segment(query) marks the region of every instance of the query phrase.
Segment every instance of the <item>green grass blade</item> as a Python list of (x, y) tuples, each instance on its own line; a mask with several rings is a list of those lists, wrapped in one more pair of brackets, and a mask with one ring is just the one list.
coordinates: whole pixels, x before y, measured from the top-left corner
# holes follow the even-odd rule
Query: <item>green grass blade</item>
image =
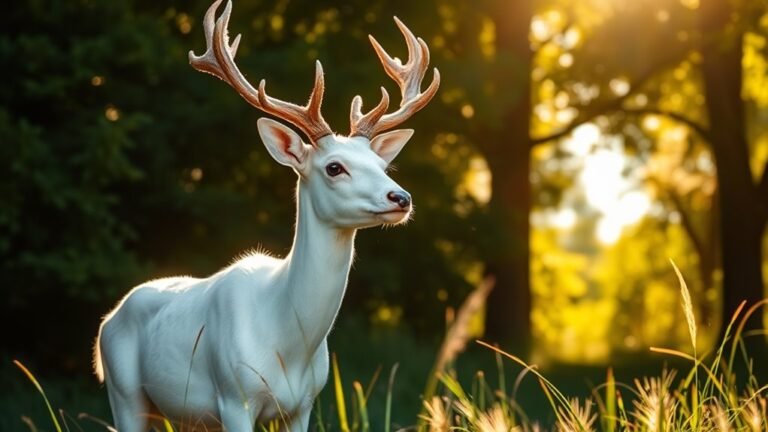
[[(750, 307), (741, 318), (734, 335), (731, 351), (729, 358), (729, 370), (733, 370), (736, 351), (736, 349), (741, 343), (741, 336), (745, 326), (750, 317), (760, 308), (768, 303), (768, 299), (763, 299)], [(740, 311), (741, 307), (737, 310)], [(728, 329), (730, 330), (730, 325)]]
[(163, 419), (163, 424), (165, 431), (166, 432), (175, 432), (173, 427), (169, 420), (166, 418)]
[(617, 407), (619, 415), (620, 423), (623, 431), (629, 429), (629, 422), (628, 417), (621, 394), (617, 391), (616, 396), (617, 394)]
[(561, 419), (561, 415), (559, 410), (557, 410), (557, 404), (553, 398), (551, 393), (546, 382), (541, 378), (539, 378), (538, 381), (546, 397), (549, 402), (553, 412), (560, 422), (567, 423)]
[(382, 365), (378, 365), (371, 379), (365, 392), (365, 397), (366, 403), (370, 398), (370, 396), (380, 375), (382, 370)]
[(339, 371), (336, 354), (332, 354), (332, 364), (334, 379), (334, 385), (339, 421), (339, 425), (342, 432), (350, 432), (347, 416), (347, 411), (341, 377)]
[(385, 419), (384, 432), (390, 432), (391, 422), (392, 395), (392, 391), (397, 370), (399, 366), (399, 363), (395, 363), (391, 370), (388, 385), (386, 398), (385, 415)]
[(529, 365), (521, 359), (517, 357), (483, 341), (477, 340), (476, 343), (492, 350), (515, 362), (531, 372), (537, 377), (542, 385), (546, 384), (548, 390), (552, 393), (547, 395), (555, 398), (558, 403), (569, 415), (573, 416), (575, 415), (571, 406), (568, 400), (562, 392), (558, 388), (539, 372), (536, 369), (535, 365)]
[(691, 389), (691, 426), (692, 430), (698, 430), (699, 420), (699, 413), (700, 409), (699, 396), (698, 392), (699, 392), (698, 386), (696, 382), (694, 382)]
[(54, 424), (55, 428), (57, 432), (62, 432), (62, 429), (59, 423), (56, 415), (42, 387), (31, 372), (20, 362), (17, 360), (13, 360), (13, 362), (16, 366), (22, 370), (22, 371), (34, 385), (39, 393), (41, 394), (45, 402), (51, 418)]
[(24, 424), (26, 424), (30, 431), (31, 432), (38, 432), (38, 430), (34, 423), (29, 417), (25, 416), (21, 416), (21, 419)]
[(482, 411), (486, 411), (486, 386), (485, 379), (483, 371), (477, 371), (476, 378), (477, 376), (477, 391), (474, 395), (474, 397), (477, 401), (478, 408)]
[(353, 382), (353, 386), (357, 396), (359, 406), (359, 410), (361, 423), (361, 427), (363, 432), (370, 432), (370, 425), (368, 416), (366, 400), (366, 396), (361, 384), (357, 381)]
[(464, 401), (469, 401), (468, 397), (466, 393), (463, 389), (460, 383), (454, 378), (448, 374), (440, 373), (439, 375), (439, 379), (451, 393), (453, 393), (459, 400)]
[(59, 409), (59, 415), (61, 419), (61, 423), (65, 432), (71, 432), (67, 421), (63, 411), (62, 409)]
[(205, 325), (202, 325), (196, 336), (189, 362), (188, 373), (185, 389), (183, 406), (186, 407), (191, 377), (193, 364), (193, 360), (199, 344), (200, 340), (205, 328)]
[(612, 370), (610, 367), (607, 372), (605, 395), (605, 412), (602, 419), (603, 429), (606, 432), (615, 432), (616, 428), (617, 411), (616, 394), (616, 384), (614, 375)]
[(312, 410), (315, 414), (316, 422), (316, 430), (320, 432), (326, 432), (325, 425), (323, 421), (322, 409), (322, 405), (320, 402), (320, 398), (316, 398), (314, 405), (316, 407)]

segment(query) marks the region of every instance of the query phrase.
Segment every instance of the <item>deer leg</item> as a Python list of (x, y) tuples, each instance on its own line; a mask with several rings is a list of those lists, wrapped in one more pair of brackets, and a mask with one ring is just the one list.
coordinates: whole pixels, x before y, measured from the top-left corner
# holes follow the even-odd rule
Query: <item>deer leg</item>
[(222, 423), (223, 427), (226, 432), (249, 432), (253, 431), (256, 415), (258, 412), (253, 402), (247, 403), (237, 399), (220, 397), (218, 403), (220, 419)]
[(308, 408), (304, 408), (293, 417), (290, 422), (288, 426), (288, 432), (307, 432), (309, 427), (309, 423), (311, 415), (311, 406)]
[(144, 395), (140, 388), (126, 392), (125, 389), (118, 389), (107, 377), (107, 387), (109, 400), (112, 411), (115, 428), (120, 432), (143, 432), (147, 431), (149, 427), (147, 415), (148, 415), (148, 405)]
[(115, 428), (120, 432), (146, 432), (149, 428), (149, 404), (140, 383), (139, 367), (135, 359), (135, 350), (129, 345), (117, 345), (101, 351), (106, 385)]

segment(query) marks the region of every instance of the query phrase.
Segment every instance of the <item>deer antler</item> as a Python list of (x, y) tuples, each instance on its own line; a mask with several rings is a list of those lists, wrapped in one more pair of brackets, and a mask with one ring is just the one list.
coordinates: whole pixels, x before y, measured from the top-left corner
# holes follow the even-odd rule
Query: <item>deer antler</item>
[(222, 0), (216, 0), (204, 15), (204, 30), (206, 41), (206, 51), (200, 57), (189, 51), (189, 63), (197, 70), (211, 74), (226, 82), (232, 87), (248, 102), (255, 107), (267, 113), (288, 121), (303, 131), (314, 144), (322, 137), (333, 133), (331, 129), (322, 116), (321, 107), (324, 90), (324, 81), (322, 65), (318, 60), (316, 63), (314, 87), (306, 106), (300, 106), (268, 96), (265, 91), (265, 80), (261, 80), (258, 90), (253, 87), (241, 73), (234, 60), (241, 36), (237, 35), (231, 45), (229, 44), (228, 25), (232, 8), (232, 1), (228, 0), (225, 8), (219, 19), (215, 18), (216, 12)]
[(389, 103), (389, 96), (386, 90), (382, 87), (382, 97), (380, 103), (370, 111), (364, 115), (361, 110), (362, 106), (362, 99), (359, 95), (353, 99), (350, 112), (351, 136), (364, 136), (370, 139), (382, 132), (392, 128), (403, 122), (416, 112), (422, 109), (435, 95), (440, 83), (440, 75), (438, 69), (434, 69), (433, 80), (425, 92), (421, 93), (421, 83), (428, 67), (430, 55), (427, 44), (420, 38), (416, 37), (396, 16), (394, 20), (405, 38), (408, 48), (408, 61), (403, 65), (400, 59), (390, 57), (373, 36), (369, 36), (370, 41), (380, 60), (387, 74), (397, 83), (401, 90), (402, 98), (399, 109), (393, 113), (385, 114)]

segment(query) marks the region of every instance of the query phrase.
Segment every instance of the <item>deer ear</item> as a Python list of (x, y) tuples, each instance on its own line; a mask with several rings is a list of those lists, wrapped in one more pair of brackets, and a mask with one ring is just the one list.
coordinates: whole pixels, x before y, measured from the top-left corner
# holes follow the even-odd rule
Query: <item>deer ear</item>
[(375, 136), (371, 141), (371, 149), (389, 164), (399, 153), (412, 136), (415, 131), (412, 129), (402, 129), (388, 132)]
[(291, 167), (300, 173), (304, 172), (309, 151), (311, 147), (303, 142), (298, 134), (288, 127), (278, 122), (268, 118), (260, 118), (257, 122), (257, 127), (262, 140), (271, 156), (280, 164)]

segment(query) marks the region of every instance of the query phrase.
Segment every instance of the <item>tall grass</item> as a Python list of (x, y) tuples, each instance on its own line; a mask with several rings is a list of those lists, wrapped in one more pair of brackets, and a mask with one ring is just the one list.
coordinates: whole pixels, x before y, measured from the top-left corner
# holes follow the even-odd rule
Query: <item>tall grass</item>
[[(477, 342), (521, 368), (523, 372), (538, 382), (549, 403), (554, 419), (554, 430), (563, 432), (618, 431), (662, 432), (667, 431), (717, 432), (740, 431), (768, 431), (766, 385), (759, 383), (754, 373), (754, 365), (746, 350), (743, 331), (746, 323), (758, 309), (768, 303), (768, 299), (754, 305), (742, 314), (745, 304), (740, 306), (727, 324), (724, 339), (715, 351), (699, 356), (696, 343), (697, 328), (689, 291), (680, 272), (674, 267), (679, 278), (682, 304), (690, 334), (693, 355), (670, 349), (651, 347), (652, 352), (684, 359), (690, 362), (690, 369), (678, 379), (677, 371), (665, 369), (660, 376), (636, 378), (631, 385), (616, 383), (612, 370), (608, 369), (605, 382), (594, 389), (591, 397), (582, 400), (567, 397), (532, 365), (487, 343)], [(439, 372), (442, 389), (440, 395), (425, 401), (425, 421), (420, 429), (428, 432), (469, 431), (487, 432), (508, 431), (544, 431), (541, 425), (526, 420), (515, 393), (508, 394), (503, 386), (493, 387), (479, 378), (468, 393), (453, 377), (453, 370)], [(744, 367), (746, 377), (737, 380), (739, 365)]]
[[(496, 360), (498, 381), (490, 382), (482, 371), (476, 372), (471, 380), (463, 383), (455, 366), (456, 359), (472, 337), (466, 326), (492, 287), (492, 281), (485, 281), (459, 310), (447, 333), (422, 392), (422, 409), (407, 429), (395, 429), (392, 424), (397, 364), (391, 370), (388, 378), (382, 419), (372, 417), (369, 412), (372, 391), (382, 370), (378, 368), (366, 386), (357, 380), (345, 387), (336, 354), (331, 360), (333, 406), (330, 412), (323, 412), (317, 403), (312, 430), (323, 432), (358, 432), (404, 430), (423, 432), (475, 431), (480, 432), (531, 432), (549, 430), (560, 432), (641, 432), (688, 431), (693, 432), (768, 431), (766, 384), (758, 382), (754, 365), (747, 352), (744, 338), (758, 333), (744, 334), (745, 324), (768, 300), (762, 301), (745, 310), (746, 305), (742, 304), (727, 323), (724, 340), (713, 352), (698, 354), (696, 341), (697, 327), (689, 291), (683, 277), (675, 267), (680, 282), (681, 302), (691, 338), (692, 354), (661, 347), (649, 348), (653, 353), (688, 362), (690, 367), (676, 370), (664, 369), (658, 377), (636, 377), (631, 383), (617, 382), (612, 368), (607, 369), (604, 382), (593, 387), (591, 394), (582, 398), (569, 397), (533, 365), (488, 343), (477, 341)], [(526, 400), (533, 397), (529, 390), (522, 394), (523, 381), (535, 381), (552, 419), (546, 427), (531, 419), (523, 407)], [(60, 411), (57, 416), (42, 387), (31, 372), (20, 363), (16, 362), (41, 396), (47, 407), (51, 422), (57, 432), (81, 429), (77, 421)], [(256, 428), (262, 431), (278, 431), (279, 421)], [(519, 372), (510, 387), (505, 378), (512, 369)], [(32, 420), (25, 418), (24, 423), (33, 431), (38, 430)], [(324, 418), (325, 414), (335, 419), (335, 424)], [(167, 431), (174, 430), (166, 421)]]

